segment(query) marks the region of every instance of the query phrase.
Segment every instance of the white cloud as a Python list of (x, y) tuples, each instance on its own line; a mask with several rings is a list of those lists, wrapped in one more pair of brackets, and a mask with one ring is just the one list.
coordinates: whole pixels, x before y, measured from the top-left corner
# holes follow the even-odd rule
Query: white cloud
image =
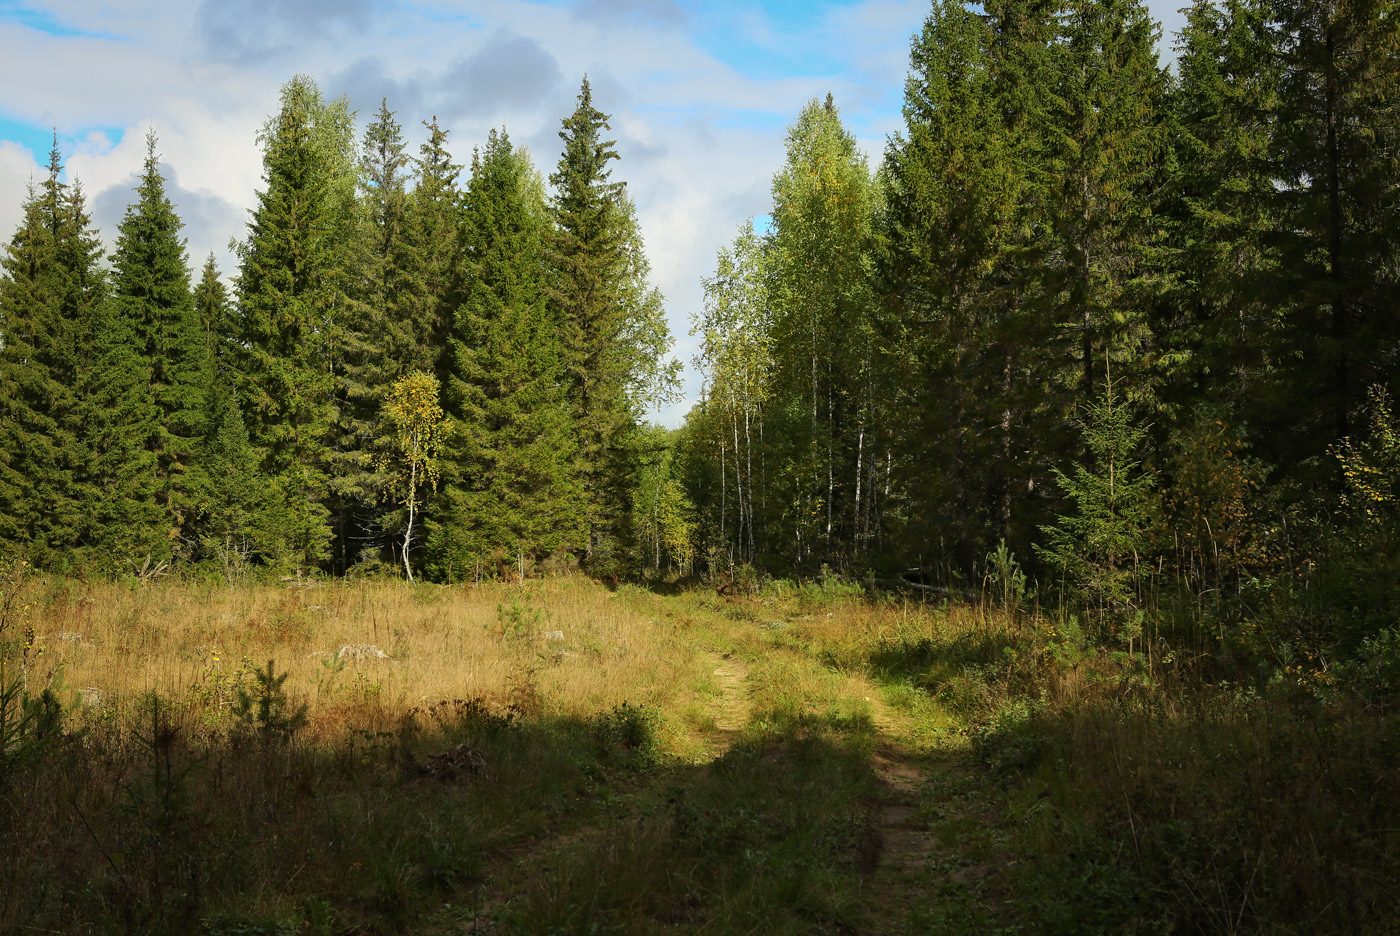
[[(456, 162), (466, 163), (491, 126), (505, 123), (513, 139), (528, 146), (546, 177), (557, 159), (559, 121), (571, 111), (581, 75), (589, 73), (597, 106), (611, 114), (620, 160), (615, 170), (635, 198), (656, 281), (665, 294), (678, 357), (688, 365), (695, 347), (687, 332), (702, 297), (699, 281), (746, 216), (767, 212), (769, 180), (781, 162), (784, 127), (807, 101), (831, 91), (878, 161), (883, 134), (896, 127), (909, 37), (921, 24), (928, 5), (910, 0), (874, 0), (836, 8), (798, 24), (757, 15), (725, 21), (728, 11), (665, 0), (583, 0), (570, 6), (500, 0), (404, 0), (392, 4), (355, 0), (205, 0), (200, 4), (163, 0), (134, 5), (91, 0), (49, 3), (50, 19), (89, 35), (48, 35), (14, 23), (0, 23), (0, 113), (40, 126), (56, 121), (61, 133), (85, 132), (68, 161), (69, 173), (81, 179), (110, 239), (145, 155), (144, 131), (154, 125), (172, 194), (186, 221), (192, 267), (213, 248), (228, 274), (227, 239), (238, 236), (262, 177), (255, 133), (276, 105), (279, 84), (295, 72), (312, 74), (328, 94), (346, 93), (366, 117), (386, 95), (415, 151), (423, 136), (420, 121), (437, 114), (448, 129)], [(751, 43), (801, 46), (816, 65), (770, 78), (766, 67), (736, 67), (703, 45), (727, 29)], [(23, 148), (0, 142), (0, 238), (15, 230), (27, 180), (41, 171)], [(668, 423), (678, 423), (699, 389), (693, 372), (686, 381), (691, 397), (663, 415)]]

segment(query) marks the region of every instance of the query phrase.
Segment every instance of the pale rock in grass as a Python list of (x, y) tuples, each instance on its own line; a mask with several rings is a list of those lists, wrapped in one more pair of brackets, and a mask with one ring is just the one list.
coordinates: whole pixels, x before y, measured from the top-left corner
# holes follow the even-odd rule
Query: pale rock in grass
[(387, 660), (391, 658), (374, 644), (347, 644), (341, 646), (336, 655), (338, 659), (363, 660)]

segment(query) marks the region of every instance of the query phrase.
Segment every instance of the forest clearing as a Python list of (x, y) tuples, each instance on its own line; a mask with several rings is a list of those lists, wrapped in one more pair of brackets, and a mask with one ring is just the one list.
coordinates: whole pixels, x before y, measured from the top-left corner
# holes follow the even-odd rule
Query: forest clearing
[(10, 698), (2, 714), (7, 848), (0, 852), (0, 931), (126, 933), (791, 933), (1388, 932), (1396, 924), (1395, 717), (1278, 688), (1192, 684), (1186, 659), (1131, 660), (1098, 651), (1053, 628), (1050, 616), (984, 601), (932, 604), (838, 584), (769, 582), (749, 595), (601, 586), (577, 576), (475, 587), (337, 582), (305, 587), (99, 584), (12, 574), (5, 591), (4, 640), (21, 642), (30, 697), (54, 706), (51, 724), (27, 731)]
[[(343, 27), (376, 38), (390, 20), (438, 37), (473, 36), (545, 82), (526, 126), (476, 100), (520, 83), (450, 51), (431, 95), (377, 59), (305, 61), (289, 42), (280, 90), (256, 94), (216, 62), (164, 83), (229, 82), (204, 123), (157, 128), (146, 111), (74, 145), (45, 117), (46, 161), (0, 135), (0, 183), (24, 169), (0, 258), (0, 934), (926, 934), (1392, 934), (1400, 932), (1400, 483), (1400, 19), (1393, 0), (1195, 0), (1170, 38), (1143, 0), (935, 0), (916, 34), (883, 37), (880, 95), (815, 75), (781, 86), (785, 125), (749, 123), (759, 95), (718, 68), (678, 110), (633, 95), (674, 84), (650, 74), (631, 91), (590, 60), (555, 68), (542, 40), (390, 4)], [(0, 10), (0, 41), (88, 58), (126, 34)], [(597, 55), (572, 17), (609, 4), (500, 4)], [(900, 5), (870, 0), (810, 14), (841, 41)], [(240, 208), (204, 218), (189, 186), (202, 176), (242, 190)], [(664, 295), (650, 258), (673, 272), (694, 260), (693, 302)], [(186, 221), (228, 237), (226, 253), (192, 257)], [(880, 98), (894, 121), (873, 137), (859, 113)], [(82, 178), (103, 146), (109, 185)], [(9, 84), (42, 100), (37, 67)], [(669, 43), (688, 34), (679, 20), (650, 26)]]

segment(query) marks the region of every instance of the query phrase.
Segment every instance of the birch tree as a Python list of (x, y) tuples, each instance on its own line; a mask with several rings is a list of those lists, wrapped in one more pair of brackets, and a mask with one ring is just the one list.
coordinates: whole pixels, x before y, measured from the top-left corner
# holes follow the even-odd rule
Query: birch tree
[(808, 566), (828, 560), (844, 565), (858, 548), (862, 533), (862, 476), (868, 461), (866, 449), (872, 416), (872, 336), (871, 247), (878, 195), (865, 157), (843, 125), (830, 94), (825, 102), (811, 101), (788, 132), (786, 163), (773, 180), (773, 224), (769, 243), (772, 283), (776, 392), (782, 395), (781, 410), (790, 447), (785, 454), (784, 526), (795, 563)]
[(435, 491), (442, 468), (438, 459), (446, 424), (438, 399), (437, 381), (430, 375), (417, 372), (398, 379), (392, 384), (383, 408), (385, 453), (379, 456), (380, 466), (390, 474), (389, 490), (404, 507), (406, 517), (401, 547), (402, 559), (408, 581), (414, 581), (410, 559), (416, 522), (428, 489)]
[(773, 359), (772, 313), (768, 285), (768, 268), (762, 244), (750, 219), (742, 226), (731, 247), (719, 250), (715, 274), (703, 281), (705, 296), (703, 312), (694, 319), (692, 333), (700, 337), (700, 350), (695, 362), (704, 376), (708, 406), (714, 411), (721, 436), (713, 440), (723, 495), (733, 486), (735, 510), (731, 523), (726, 503), (720, 504), (719, 535), (741, 561), (755, 562), (760, 548), (757, 530), (766, 507), (766, 491), (763, 487), (763, 421), (765, 404), (770, 394)]

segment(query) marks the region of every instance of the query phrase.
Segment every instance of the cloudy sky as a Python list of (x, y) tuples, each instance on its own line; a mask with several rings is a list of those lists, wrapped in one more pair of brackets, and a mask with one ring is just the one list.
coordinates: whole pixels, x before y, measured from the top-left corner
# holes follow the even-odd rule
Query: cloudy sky
[[(422, 121), (436, 114), (460, 163), (494, 126), (505, 126), (547, 175), (559, 157), (558, 121), (572, 111), (581, 76), (589, 74), (597, 106), (610, 115), (621, 161), (614, 168), (637, 202), (655, 279), (665, 294), (678, 357), (687, 364), (686, 400), (657, 417), (677, 425), (698, 390), (688, 330), (702, 297), (699, 281), (743, 219), (768, 212), (770, 177), (781, 162), (784, 130), (805, 102), (830, 92), (875, 164), (888, 134), (898, 130), (909, 40), (928, 13), (929, 0), (470, 0), (160, 0), (115, 4), (107, 0), (0, 0), (0, 237), (9, 239), (30, 179), (40, 177), (55, 126), (70, 176), (81, 180), (109, 244), (143, 160), (145, 129), (153, 125), (196, 268), (212, 249), (227, 274), (229, 238), (240, 236), (261, 175), (255, 132), (276, 105), (279, 86), (294, 73), (311, 74), (330, 98), (344, 93), (363, 117), (387, 97), (416, 153)], [(1154, 0), (1154, 12), (1172, 30), (1180, 21), (1173, 0)]]

